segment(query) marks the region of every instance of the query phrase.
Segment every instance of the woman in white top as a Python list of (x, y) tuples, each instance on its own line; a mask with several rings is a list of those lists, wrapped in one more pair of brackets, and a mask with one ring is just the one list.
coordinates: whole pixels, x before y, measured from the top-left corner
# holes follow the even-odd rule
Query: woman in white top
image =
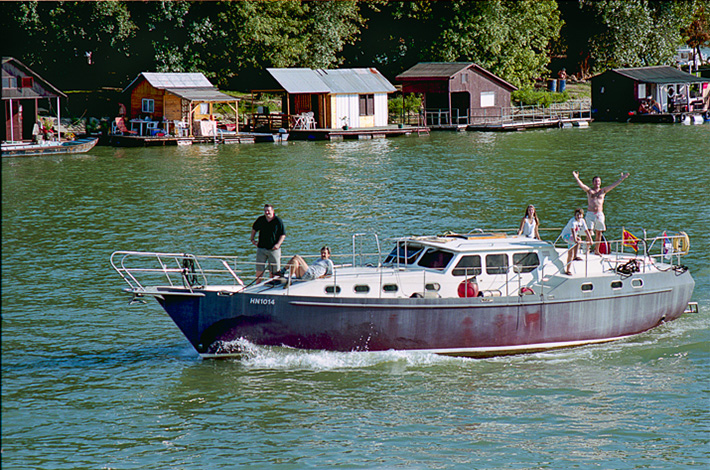
[(539, 219), (536, 212), (535, 208), (531, 203), (527, 208), (524, 216), (521, 221), (518, 236), (522, 236), (530, 238), (540, 239), (539, 232)]

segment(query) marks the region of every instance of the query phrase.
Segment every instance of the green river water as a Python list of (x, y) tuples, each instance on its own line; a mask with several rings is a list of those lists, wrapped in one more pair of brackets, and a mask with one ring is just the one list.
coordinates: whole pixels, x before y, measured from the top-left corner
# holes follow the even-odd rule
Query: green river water
[[(2, 469), (176, 469), (243, 468), (564, 469), (709, 468), (710, 455), (710, 125), (639, 125), (594, 123), (587, 129), (557, 129), (507, 133), (449, 133), (359, 141), (141, 148), (97, 147), (85, 155), (2, 159)], [(614, 182), (622, 171), (632, 175), (608, 195), (605, 207), (610, 234), (619, 237), (622, 225), (638, 235), (681, 229), (690, 234), (691, 251), (683, 260), (697, 281), (693, 296), (701, 311), (625, 341), (538, 354), (480, 360), (448, 358), (416, 353), (337, 353), (255, 348), (242, 360), (201, 360), (156, 302), (129, 306), (124, 283), (110, 267), (109, 256), (115, 250), (161, 251), (254, 257), (249, 238), (251, 224), (268, 201), (287, 226), (283, 254), (314, 254), (326, 243), (336, 252), (350, 252), (354, 232), (377, 232), (381, 238), (487, 228), (516, 228), (528, 203), (536, 204), (543, 227), (559, 230), (587, 198), (571, 177), (575, 169), (586, 183), (598, 174), (605, 185)], [(542, 237), (553, 240), (559, 231), (549, 230)]]

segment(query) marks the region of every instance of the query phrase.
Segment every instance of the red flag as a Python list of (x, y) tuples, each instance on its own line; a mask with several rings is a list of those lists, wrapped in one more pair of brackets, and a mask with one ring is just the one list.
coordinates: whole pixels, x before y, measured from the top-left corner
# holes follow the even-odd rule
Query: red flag
[(623, 245), (631, 247), (634, 251), (638, 252), (638, 238), (625, 229), (623, 229), (622, 234)]

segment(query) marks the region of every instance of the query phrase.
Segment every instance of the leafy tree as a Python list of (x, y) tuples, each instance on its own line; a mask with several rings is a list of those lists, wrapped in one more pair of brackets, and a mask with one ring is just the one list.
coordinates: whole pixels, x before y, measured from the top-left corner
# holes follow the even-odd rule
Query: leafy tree
[(579, 5), (589, 15), (588, 19), (595, 24), (595, 30), (589, 39), (590, 43), (589, 50), (592, 61), (592, 71), (598, 72), (617, 67), (633, 67), (672, 64), (677, 48), (682, 42), (679, 32), (681, 27), (686, 24), (690, 15), (694, 10), (693, 5), (708, 2), (684, 1), (673, 2), (641, 0), (582, 0)]
[(696, 11), (693, 16), (692, 21), (688, 26), (681, 28), (681, 33), (687, 45), (693, 49), (694, 59), (697, 55), (701, 63), (703, 58), (700, 47), (710, 45), (710, 9), (706, 10), (705, 5), (701, 5)]
[(96, 87), (101, 76), (98, 69), (109, 64), (114, 65), (129, 56), (127, 40), (134, 36), (137, 29), (124, 2), (42, 2), (32, 1), (18, 3), (10, 13), (13, 22), (17, 29), (13, 34), (13, 41), (20, 60), (37, 69), (56, 78), (52, 80), (61, 88)]
[[(369, 2), (363, 12), (368, 21), (362, 36), (362, 46), (356, 51), (346, 51), (353, 62), (376, 64), (388, 75), (392, 76), (420, 61), (457, 61), (474, 62), (516, 85), (523, 84), (544, 73), (549, 60), (550, 44), (558, 38), (562, 24), (556, 2), (552, 0), (532, 1), (489, 0), (482, 1), (455, 0), (448, 2), (423, 1), (407, 2)], [(368, 55), (367, 50), (377, 51)]]

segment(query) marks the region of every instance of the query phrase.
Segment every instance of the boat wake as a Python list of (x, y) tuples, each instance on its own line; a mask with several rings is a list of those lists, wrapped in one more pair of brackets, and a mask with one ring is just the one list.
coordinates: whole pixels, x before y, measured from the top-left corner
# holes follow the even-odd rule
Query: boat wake
[(435, 366), (469, 361), (468, 359), (442, 356), (429, 353), (390, 350), (373, 352), (363, 351), (341, 352), (314, 350), (304, 350), (286, 347), (274, 347), (255, 345), (245, 339), (241, 338), (221, 345), (222, 349), (232, 352), (233, 358), (239, 360), (245, 367), (287, 370), (304, 369), (317, 371), (328, 370), (391, 367), (410, 367)]

